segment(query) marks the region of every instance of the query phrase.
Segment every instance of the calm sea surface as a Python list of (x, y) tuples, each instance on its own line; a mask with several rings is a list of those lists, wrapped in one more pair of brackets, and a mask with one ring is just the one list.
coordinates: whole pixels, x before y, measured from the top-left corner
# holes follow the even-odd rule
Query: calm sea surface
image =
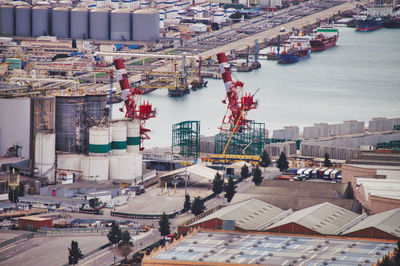
[[(248, 118), (260, 122), (264, 122), (271, 135), (273, 130), (282, 128), (287, 125), (298, 125), (301, 132), (304, 126), (309, 126), (318, 122), (337, 123), (352, 119), (368, 122), (372, 117), (400, 117), (400, 29), (383, 29), (373, 32), (358, 32), (350, 28), (340, 28), (340, 35), (337, 47), (321, 52), (312, 53), (311, 58), (292, 65), (281, 65), (274, 61), (261, 60), (262, 68), (249, 73), (233, 73), (233, 79), (244, 81), (246, 90), (254, 93), (256, 89), (261, 88), (255, 97), (259, 104), (258, 109), (249, 112)], [(163, 147), (171, 145), (172, 124), (188, 120), (199, 120), (201, 124), (201, 135), (213, 135), (217, 133), (227, 106), (220, 102), (226, 96), (222, 80), (208, 80), (208, 87), (198, 90), (180, 98), (168, 98), (166, 89), (157, 90), (145, 96), (144, 100), (149, 100), (157, 109), (158, 113), (156, 118), (148, 121), (147, 125), (152, 130), (150, 134), (151, 140), (145, 142), (144, 147)]]

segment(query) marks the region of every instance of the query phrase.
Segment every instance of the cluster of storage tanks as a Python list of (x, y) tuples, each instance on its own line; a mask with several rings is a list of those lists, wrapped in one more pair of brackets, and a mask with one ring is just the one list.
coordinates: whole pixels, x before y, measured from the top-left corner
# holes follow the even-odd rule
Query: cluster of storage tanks
[(84, 180), (96, 181), (115, 180), (125, 180), (129, 181), (138, 180), (142, 175), (142, 156), (139, 152), (140, 138), (140, 125), (138, 121), (119, 121), (108, 126), (94, 126), (89, 129), (89, 155), (67, 154), (58, 153), (57, 158), (57, 168), (70, 171), (80, 171)]
[[(61, 96), (39, 99), (41, 103), (48, 99), (47, 109), (41, 107), (35, 108), (35, 166), (39, 175), (47, 177), (50, 182), (54, 181), (56, 168), (60, 171), (74, 172), (82, 176), (84, 180), (96, 181), (115, 180), (138, 181), (142, 174), (142, 156), (139, 152), (140, 148), (140, 122), (136, 120), (122, 120), (109, 123), (98, 123), (104, 119), (107, 95), (87, 95), (83, 96)], [(41, 126), (44, 122), (39, 120), (45, 111), (44, 119), (48, 126)], [(51, 125), (54, 118), (56, 125)]]
[(131, 40), (136, 41), (150, 41), (154, 38), (159, 36), (159, 32), (160, 14), (158, 10), (153, 9), (137, 10), (132, 12), (130, 9), (98, 9), (76, 8), (71, 9), (63, 7), (49, 8), (42, 6), (31, 7), (26, 5), (15, 7), (11, 5), (4, 5), (0, 7), (0, 31), (9, 36), (29, 36), (36, 37), (46, 35), (51, 35), (60, 38), (85, 39), (127, 41)]

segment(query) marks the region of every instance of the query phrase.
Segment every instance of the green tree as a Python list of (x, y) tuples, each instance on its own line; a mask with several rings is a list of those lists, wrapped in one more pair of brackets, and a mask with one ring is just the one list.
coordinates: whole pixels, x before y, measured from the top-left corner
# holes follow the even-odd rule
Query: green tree
[(183, 208), (185, 212), (191, 209), (191, 205), (190, 196), (189, 194), (186, 194), (185, 197), (184, 207)]
[(112, 226), (108, 234), (107, 235), (108, 239), (110, 243), (115, 245), (119, 243), (122, 239), (122, 232), (119, 226), (116, 222), (113, 222)]
[(233, 197), (236, 192), (236, 187), (232, 178), (230, 178), (229, 177), (228, 182), (226, 185), (225, 191), (225, 195), (224, 195), (228, 202), (230, 202), (231, 201)]
[(124, 244), (120, 246), (119, 247), (119, 251), (122, 256), (126, 258), (124, 259), (125, 263), (128, 263), (128, 258), (127, 258), (132, 251), (132, 247), (128, 244)]
[(393, 259), (395, 264), (396, 265), (400, 265), (400, 239), (397, 243), (397, 247), (394, 253)]
[(160, 219), (159, 222), (159, 231), (162, 237), (163, 235), (164, 239), (169, 233), (170, 235), (170, 224), (169, 220), (168, 215), (164, 214), (166, 213), (164, 211), (163, 214)]
[(93, 209), (95, 209), (99, 207), (101, 203), (101, 201), (97, 198), (93, 198), (89, 200), (89, 206)]
[(247, 165), (245, 164), (241, 169), (241, 179), (246, 180), (246, 178), (250, 176), (249, 169)]
[(325, 157), (324, 162), (324, 166), (326, 167), (330, 167), (332, 166), (331, 162), (329, 158), (329, 154), (327, 153), (325, 153), (324, 156)]
[(281, 172), (283, 172), (287, 170), (288, 168), (288, 162), (286, 156), (287, 155), (283, 152), (281, 152), (281, 153), (278, 160), (277, 161), (277, 166)]
[(69, 251), (68, 262), (70, 265), (74, 265), (78, 263), (79, 260), (83, 258), (83, 255), (79, 247), (78, 246), (78, 242), (72, 240), (71, 244), (71, 248), (68, 248)]
[(383, 266), (393, 266), (395, 265), (391, 262), (390, 258), (386, 255), (385, 254), (380, 264), (378, 265)]
[(72, 48), (77, 48), (77, 44), (76, 39), (73, 39), (72, 42)]
[(257, 166), (254, 172), (253, 176), (253, 180), (252, 180), (255, 184), (256, 186), (260, 185), (263, 179), (263, 178), (260, 168)]
[(202, 213), (205, 209), (204, 203), (202, 199), (198, 196), (193, 200), (191, 212), (196, 216)]
[(213, 191), (218, 197), (220, 193), (223, 192), (223, 186), (224, 182), (221, 175), (217, 172), (213, 180), (212, 192)]
[(260, 166), (263, 167), (268, 167), (272, 163), (269, 155), (264, 149), (263, 152), (261, 156)]
[(131, 240), (131, 236), (129, 232), (130, 231), (124, 230), (126, 231), (123, 231), (121, 236), (121, 240), (119, 244), (119, 246), (128, 245), (132, 247), (133, 247), (133, 242)]

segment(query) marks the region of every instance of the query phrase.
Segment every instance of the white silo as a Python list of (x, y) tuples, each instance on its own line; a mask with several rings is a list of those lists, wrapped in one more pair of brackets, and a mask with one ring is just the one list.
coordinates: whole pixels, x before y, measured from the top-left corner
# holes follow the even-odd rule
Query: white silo
[(94, 9), (90, 11), (89, 19), (90, 31), (90, 39), (101, 40), (108, 40), (110, 39), (109, 34), (110, 30), (109, 29), (109, 13), (110, 13), (108, 9)]
[(165, 11), (163, 10), (159, 10), (160, 14), (160, 24), (159, 22), (160, 28), (164, 28), (165, 18)]
[(75, 8), (71, 10), (70, 15), (70, 37), (74, 39), (85, 39), (89, 38), (89, 10), (86, 8)]
[(140, 148), (140, 124), (139, 120), (132, 120), (127, 123), (127, 152), (132, 153), (138, 153)]
[(113, 10), (111, 13), (111, 21), (110, 36), (111, 40), (124, 41), (132, 40), (131, 39), (131, 14), (130, 10), (126, 9), (116, 9), (118, 10)]
[(133, 154), (131, 153), (127, 155), (113, 156), (109, 157), (109, 174), (110, 172), (109, 178), (112, 180), (118, 179), (119, 180), (127, 180), (134, 181), (136, 178), (136, 181), (141, 181), (140, 177), (142, 176), (142, 154)]
[(17, 6), (15, 10), (15, 35), (20, 36), (31, 36), (31, 7), (27, 6)]
[(154, 9), (148, 9), (146, 10), (138, 10), (133, 13), (132, 22), (132, 40), (137, 41), (150, 41), (154, 38), (159, 36), (159, 11)]
[(0, 6), (0, 34), (6, 33), (5, 34), (8, 36), (13, 36), (15, 32), (14, 31), (14, 25), (15, 27), (14, 19), (15, 21), (14, 14), (14, 7), (10, 5), (2, 5), (4, 6)]
[(75, 154), (70, 154), (58, 153), (57, 156), (57, 168), (63, 170), (76, 171), (80, 171), (81, 167), (81, 160), (84, 156), (83, 155)]
[(89, 129), (89, 154), (97, 156), (102, 155), (108, 155), (110, 150), (110, 128), (108, 127), (102, 127), (94, 126)]
[(69, 34), (70, 28), (70, 10), (67, 8), (61, 7), (57, 7), (52, 10), (52, 34), (58, 38), (69, 38), (70, 36), (70, 32)]
[(111, 125), (111, 150), (113, 155), (125, 154), (127, 150), (127, 126), (125, 121), (115, 123)]
[(55, 133), (37, 132), (35, 136), (35, 166), (38, 170), (38, 175), (44, 176), (48, 178), (49, 182), (53, 182), (55, 178), (55, 141), (56, 137)]
[(104, 181), (109, 179), (109, 158), (107, 157), (83, 157), (81, 161), (81, 165), (82, 177), (84, 180), (91, 181)]
[(48, 8), (44, 6), (37, 6), (32, 8), (32, 35), (33, 37), (44, 36), (49, 35), (49, 25), (50, 13)]

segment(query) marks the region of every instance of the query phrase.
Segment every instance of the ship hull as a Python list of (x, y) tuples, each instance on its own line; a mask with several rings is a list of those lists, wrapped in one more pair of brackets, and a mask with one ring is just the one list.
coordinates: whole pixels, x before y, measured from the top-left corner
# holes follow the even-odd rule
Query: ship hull
[(311, 49), (312, 52), (321, 51), (328, 49), (335, 46), (338, 38), (336, 37), (332, 38), (324, 39), (315, 39), (310, 41)]
[(297, 62), (306, 59), (310, 57), (311, 49), (306, 49), (308, 50), (303, 50), (292, 53), (290, 53), (280, 54), (279, 59), (279, 63), (284, 64), (296, 63)]
[(365, 32), (368, 31), (372, 31), (377, 30), (382, 28), (384, 23), (383, 21), (377, 21), (373, 19), (367, 19), (363, 20), (356, 20), (356, 30)]

